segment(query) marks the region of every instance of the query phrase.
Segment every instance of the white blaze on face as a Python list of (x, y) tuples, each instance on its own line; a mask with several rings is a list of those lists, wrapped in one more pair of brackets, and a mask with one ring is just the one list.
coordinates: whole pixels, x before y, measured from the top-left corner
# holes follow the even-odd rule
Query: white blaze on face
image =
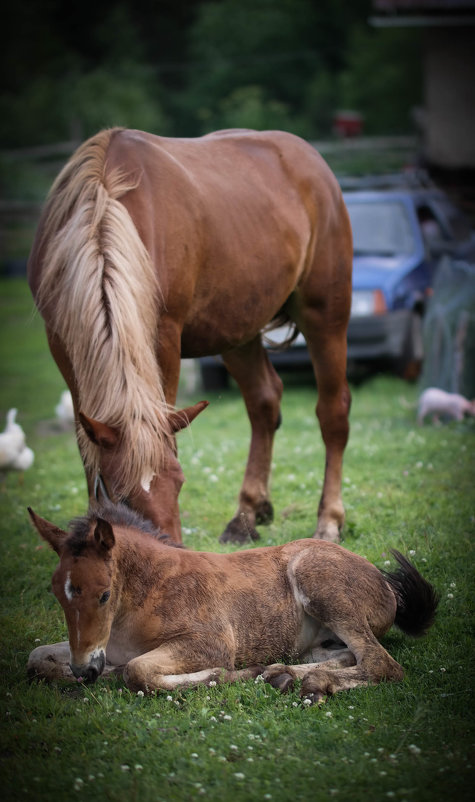
[(79, 647), (81, 636), (80, 637), (79, 619), (79, 610), (76, 610), (76, 616), (77, 636), (77, 643)]
[(65, 595), (68, 601), (71, 602), (73, 598), (73, 593), (71, 581), (70, 573), (68, 570), (65, 583), (64, 588)]
[(155, 474), (154, 472), (150, 470), (149, 472), (144, 474), (141, 480), (141, 486), (143, 490), (147, 493), (151, 492), (150, 491), (150, 488), (151, 482)]

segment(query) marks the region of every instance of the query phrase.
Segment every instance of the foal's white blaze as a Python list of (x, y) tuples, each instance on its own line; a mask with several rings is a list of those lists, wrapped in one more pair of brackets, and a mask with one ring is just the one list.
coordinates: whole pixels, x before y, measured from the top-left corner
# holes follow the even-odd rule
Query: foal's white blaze
[(144, 474), (141, 480), (141, 486), (143, 490), (147, 493), (151, 492), (150, 491), (150, 488), (151, 482), (155, 474), (153, 471), (149, 471), (148, 473)]
[(73, 593), (70, 575), (70, 573), (68, 570), (65, 583), (64, 588), (65, 595), (68, 601), (71, 602), (73, 598)]
[(79, 610), (76, 610), (76, 618), (77, 638), (77, 643), (79, 647), (81, 636), (79, 625)]

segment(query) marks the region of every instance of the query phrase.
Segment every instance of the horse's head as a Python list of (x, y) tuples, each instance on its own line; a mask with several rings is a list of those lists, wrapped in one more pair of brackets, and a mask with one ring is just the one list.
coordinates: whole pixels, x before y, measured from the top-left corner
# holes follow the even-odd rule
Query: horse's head
[(106, 649), (114, 616), (118, 603), (117, 590), (114, 586), (115, 570), (114, 553), (115, 539), (111, 524), (100, 518), (93, 520), (88, 530), (68, 533), (37, 515), (29, 508), (30, 516), (38, 532), (58, 554), (59, 562), (52, 579), (53, 591), (64, 611), (68, 629), (70, 649), (70, 667), (75, 676), (89, 682), (94, 682), (104, 669), (106, 658)]
[(115, 503), (123, 501), (168, 534), (176, 542), (181, 542), (181, 533), (178, 498), (184, 479), (183, 473), (177, 457), (174, 435), (190, 424), (199, 413), (209, 404), (206, 400), (179, 411), (172, 412), (168, 415), (169, 437), (166, 441), (161, 470), (157, 472), (145, 467), (141, 476), (137, 477), (133, 487), (125, 495), (121, 492), (122, 478), (128, 457), (120, 431), (106, 424), (90, 418), (80, 412), (79, 419), (83, 429), (89, 439), (98, 448), (98, 462), (103, 490), (109, 499)]

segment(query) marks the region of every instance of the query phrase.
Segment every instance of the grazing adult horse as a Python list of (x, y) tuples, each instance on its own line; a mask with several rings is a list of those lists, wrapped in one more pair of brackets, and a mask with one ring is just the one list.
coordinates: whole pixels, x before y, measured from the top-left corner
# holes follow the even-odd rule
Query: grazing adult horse
[(236, 513), (221, 538), (237, 542), (258, 537), (255, 526), (273, 519), (268, 487), (274, 433), (279, 424), (282, 386), (261, 342), (261, 330), (290, 321), (306, 338), (318, 386), (317, 413), (326, 450), (325, 473), (315, 536), (337, 542), (344, 519), (341, 491), (342, 457), (347, 440), (350, 396), (346, 380), (346, 334), (351, 302), (352, 241), (349, 220), (338, 183), (325, 162), (309, 144), (286, 132), (224, 131), (193, 139), (171, 139), (119, 128), (102, 131), (77, 149), (54, 183), (42, 214), (28, 264), (29, 285), (45, 321), (50, 349), (72, 393), (81, 455), (84, 463), (90, 498), (100, 476), (111, 498), (126, 502), (181, 542), (178, 495), (183, 480), (174, 435), (206, 406), (204, 401), (179, 413), (171, 411), (176, 402), (181, 358), (220, 354), (242, 392), (251, 424), (251, 446)]
[[(394, 551), (400, 569), (393, 573), (382, 572), (363, 558), (334, 543), (305, 539), (274, 547), (267, 547), (226, 554), (195, 552), (167, 545), (152, 526), (127, 507), (107, 505), (90, 511), (86, 517), (75, 521), (69, 534), (29, 511), (38, 532), (59, 554), (59, 563), (53, 576), (52, 588), (64, 610), (70, 641), (36, 648), (29, 657), (28, 670), (30, 677), (83, 679), (92, 682), (103, 672), (121, 671), (129, 688), (136, 691), (170, 690), (204, 683), (244, 679), (261, 675), (279, 689), (286, 691), (296, 678), (303, 678), (302, 695), (314, 701), (340, 690), (402, 678), (403, 670), (377, 640), (395, 623), (408, 633), (419, 636), (432, 624), (438, 600), (432, 587), (403, 556)], [(282, 665), (281, 660), (299, 660), (297, 665)]]

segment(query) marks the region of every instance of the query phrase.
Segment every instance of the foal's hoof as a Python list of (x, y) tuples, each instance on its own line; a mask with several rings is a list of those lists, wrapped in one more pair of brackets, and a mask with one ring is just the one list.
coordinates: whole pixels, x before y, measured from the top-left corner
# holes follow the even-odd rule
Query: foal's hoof
[(282, 693), (286, 693), (293, 689), (295, 677), (292, 671), (286, 666), (282, 664), (277, 664), (268, 667), (263, 673), (263, 680)]
[(240, 545), (244, 544), (250, 540), (256, 540), (260, 539), (260, 535), (249, 523), (246, 515), (242, 513), (241, 515), (237, 516), (230, 521), (219, 539), (219, 543), (232, 543)]
[(284, 694), (292, 690), (294, 686), (294, 678), (288, 673), (285, 672), (269, 679), (268, 682), (270, 685)]

